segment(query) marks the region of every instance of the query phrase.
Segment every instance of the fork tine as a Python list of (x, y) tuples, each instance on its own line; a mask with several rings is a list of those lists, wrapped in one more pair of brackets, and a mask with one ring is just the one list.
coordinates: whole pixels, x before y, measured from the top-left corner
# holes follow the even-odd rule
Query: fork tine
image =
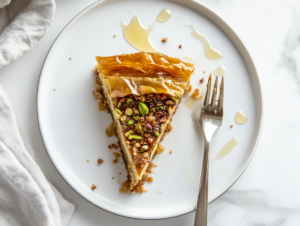
[(223, 109), (224, 95), (224, 77), (222, 77), (222, 79), (220, 87), (219, 97), (218, 110), (219, 111)]
[(217, 94), (218, 80), (218, 76), (216, 76), (216, 77), (213, 90), (212, 102), (211, 105), (213, 106), (218, 105), (217, 100)]
[(211, 86), (212, 82), (211, 81), (212, 77), (212, 73), (211, 75), (210, 73), (207, 85), (207, 89), (204, 103), (204, 107), (208, 106), (209, 105), (211, 90)]

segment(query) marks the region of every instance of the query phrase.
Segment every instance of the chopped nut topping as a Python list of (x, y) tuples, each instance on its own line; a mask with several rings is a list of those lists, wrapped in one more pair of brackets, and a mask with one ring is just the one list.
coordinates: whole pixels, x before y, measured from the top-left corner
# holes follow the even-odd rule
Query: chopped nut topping
[(202, 99), (203, 95), (203, 93), (200, 94), (200, 92), (198, 88), (197, 87), (192, 95), (193, 98), (196, 99)]
[(93, 191), (96, 187), (97, 189), (97, 186), (93, 184), (91, 187), (91, 188)]
[(103, 160), (102, 159), (98, 159), (97, 163), (98, 161), (98, 164), (102, 164), (103, 162)]
[(163, 37), (162, 42), (167, 42), (168, 38), (164, 38)]
[(200, 79), (200, 83), (204, 83), (204, 77)]
[(116, 35), (112, 36), (115, 37), (116, 37)]
[(232, 128), (234, 126), (232, 125), (229, 127)]
[(182, 47), (181, 43), (179, 46), (180, 50)]
[(68, 59), (71, 60), (71, 58)]
[(113, 149), (117, 150), (118, 149), (118, 145), (113, 143), (114, 144), (109, 145), (108, 147), (109, 149)]
[(205, 74), (206, 72), (207, 71), (202, 72)]

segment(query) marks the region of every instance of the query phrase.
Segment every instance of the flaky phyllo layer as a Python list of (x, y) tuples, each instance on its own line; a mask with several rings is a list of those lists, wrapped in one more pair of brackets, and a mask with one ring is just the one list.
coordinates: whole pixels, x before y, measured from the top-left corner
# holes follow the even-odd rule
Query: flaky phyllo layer
[(151, 53), (139, 52), (139, 53), (119, 55), (117, 56), (105, 57), (97, 56), (96, 59), (98, 63), (97, 66), (103, 75), (103, 77), (108, 89), (110, 97), (122, 97), (131, 94), (140, 95), (152, 93), (168, 94), (174, 96), (181, 96), (184, 92), (190, 79), (191, 74), (194, 72), (194, 64), (186, 63), (177, 58), (172, 58), (160, 53)]

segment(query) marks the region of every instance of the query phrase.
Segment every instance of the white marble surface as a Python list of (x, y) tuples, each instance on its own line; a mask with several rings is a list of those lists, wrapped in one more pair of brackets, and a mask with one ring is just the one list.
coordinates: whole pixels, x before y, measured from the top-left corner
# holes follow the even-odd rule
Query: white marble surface
[[(216, 201), (209, 205), (209, 226), (216, 226), (228, 225), (233, 226), (280, 226), (295, 226), (300, 225), (300, 163), (300, 65), (300, 0), (245, 0), (241, 1), (233, 0), (204, 0), (202, 1), (222, 16), (237, 32), (245, 43), (253, 57), (260, 75), (264, 96), (265, 115), (264, 126), (260, 142), (253, 159), (246, 171), (233, 187)], [(162, 225), (183, 226), (193, 225), (194, 214), (187, 215), (171, 219), (154, 221), (136, 220), (119, 217), (104, 211), (94, 206), (82, 198), (65, 183), (52, 164), (47, 154), (40, 136), (38, 125), (36, 109), (36, 94), (39, 75), (43, 61), (54, 39), (68, 21), (84, 8), (93, 2), (93, 0), (57, 0), (57, 9), (54, 21), (46, 34), (34, 48), (19, 59), (0, 70), (0, 83), (9, 96), (18, 118), (34, 149), (40, 166), (48, 179), (61, 190), (65, 197), (76, 205), (76, 209), (70, 224), (71, 226), (88, 225), (154, 225)]]

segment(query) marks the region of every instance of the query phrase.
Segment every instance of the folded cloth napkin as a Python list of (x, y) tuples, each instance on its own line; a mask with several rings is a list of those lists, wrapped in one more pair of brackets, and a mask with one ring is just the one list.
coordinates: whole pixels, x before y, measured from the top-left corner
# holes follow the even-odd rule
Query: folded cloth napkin
[(0, 0), (0, 5), (5, 7), (0, 10), (0, 68), (8, 64), (12, 61), (15, 60), (33, 47), (41, 37), (45, 34), (46, 30), (51, 23), (53, 18), (56, 6), (54, 0), (12, 0), (9, 4), (9, 1), (5, 0)]
[(47, 181), (39, 167), (35, 162), (33, 152), (25, 137), (21, 135), (15, 114), (3, 90), (0, 85), (0, 226), (64, 226), (68, 225), (71, 216), (74, 210), (74, 205), (65, 200), (59, 191)]

